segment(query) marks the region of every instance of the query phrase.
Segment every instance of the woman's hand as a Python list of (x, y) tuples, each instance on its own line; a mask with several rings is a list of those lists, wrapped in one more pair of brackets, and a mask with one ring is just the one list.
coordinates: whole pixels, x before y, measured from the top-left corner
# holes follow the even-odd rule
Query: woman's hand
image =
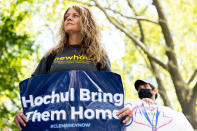
[(132, 117), (132, 113), (129, 107), (125, 107), (121, 109), (117, 114), (118, 117), (121, 118), (126, 116), (126, 117), (123, 121), (123, 123), (127, 124), (128, 123), (131, 121)]
[(28, 121), (27, 117), (23, 114), (23, 111), (18, 112), (15, 116), (14, 121), (17, 126), (19, 129), (21, 131), (22, 129), (21, 125), (25, 127), (27, 122), (28, 122)]

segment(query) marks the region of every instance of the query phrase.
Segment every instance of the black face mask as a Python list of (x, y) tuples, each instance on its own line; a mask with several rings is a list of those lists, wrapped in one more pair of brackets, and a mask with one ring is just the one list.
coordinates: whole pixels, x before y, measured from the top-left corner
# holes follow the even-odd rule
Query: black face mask
[(140, 99), (147, 98), (151, 98), (152, 96), (151, 89), (141, 89), (138, 93), (138, 95)]

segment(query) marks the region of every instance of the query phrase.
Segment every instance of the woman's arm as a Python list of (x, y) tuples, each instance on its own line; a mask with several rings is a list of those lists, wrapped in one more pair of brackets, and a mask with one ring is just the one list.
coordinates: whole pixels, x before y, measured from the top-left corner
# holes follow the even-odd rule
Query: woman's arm
[(44, 74), (47, 74), (46, 68), (46, 64), (47, 58), (45, 55), (41, 60), (36, 69), (32, 75), (33, 76)]

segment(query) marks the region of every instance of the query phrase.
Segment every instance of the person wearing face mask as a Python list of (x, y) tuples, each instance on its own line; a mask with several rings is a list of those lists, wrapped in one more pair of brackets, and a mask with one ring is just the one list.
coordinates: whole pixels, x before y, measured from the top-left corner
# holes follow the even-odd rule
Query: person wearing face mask
[(147, 102), (148, 103), (153, 104), (157, 98), (158, 94), (157, 90), (156, 89), (153, 85), (142, 80), (136, 80), (135, 85), (134, 83), (135, 89), (136, 89), (138, 93), (138, 97), (143, 100)]
[(134, 84), (134, 86), (137, 92), (138, 92), (138, 97), (142, 100), (138, 101), (131, 101), (127, 102), (126, 106), (131, 110), (132, 115), (132, 119), (126, 126), (126, 131), (137, 131), (135, 130), (144, 131), (194, 131), (191, 125), (184, 115), (180, 112), (175, 111), (168, 107), (159, 105), (159, 104), (155, 102), (158, 97), (158, 93), (157, 90), (152, 84), (142, 80), (136, 80)]

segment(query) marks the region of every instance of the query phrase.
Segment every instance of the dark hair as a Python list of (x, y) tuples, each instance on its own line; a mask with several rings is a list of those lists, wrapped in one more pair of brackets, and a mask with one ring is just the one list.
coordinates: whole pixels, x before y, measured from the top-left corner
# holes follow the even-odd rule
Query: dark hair
[[(152, 90), (157, 89), (150, 83), (148, 83), (142, 80), (136, 80), (134, 85), (136, 90), (138, 91), (139, 86), (142, 85), (149, 84), (152, 89)], [(155, 97), (155, 99), (159, 96), (156, 94)]]

